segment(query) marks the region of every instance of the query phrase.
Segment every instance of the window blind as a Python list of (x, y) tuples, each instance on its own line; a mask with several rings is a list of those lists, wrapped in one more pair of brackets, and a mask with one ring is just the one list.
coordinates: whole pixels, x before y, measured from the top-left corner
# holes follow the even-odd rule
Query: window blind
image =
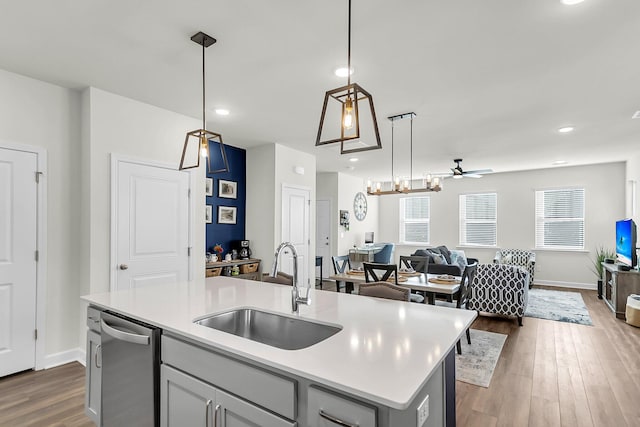
[(584, 211), (585, 191), (581, 188), (574, 189), (560, 189), (536, 191), (535, 196), (536, 224), (536, 247), (542, 249), (553, 249), (580, 250), (584, 249)]
[(480, 194), (464, 194), (459, 196), (459, 242), (461, 246), (496, 246), (497, 242), (497, 193), (484, 193)]
[(403, 243), (423, 243), (428, 244), (430, 236), (430, 197), (413, 197), (409, 198), (400, 198), (400, 241)]

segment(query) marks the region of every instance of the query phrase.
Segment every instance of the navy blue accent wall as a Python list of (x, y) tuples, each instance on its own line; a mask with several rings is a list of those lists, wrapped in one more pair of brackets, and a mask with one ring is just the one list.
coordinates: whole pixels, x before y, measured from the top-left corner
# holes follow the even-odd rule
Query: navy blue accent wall
[[(213, 246), (218, 243), (224, 248), (223, 256), (231, 250), (230, 241), (245, 239), (246, 195), (246, 150), (230, 146), (225, 144), (225, 149), (229, 165), (229, 172), (213, 174), (207, 173), (207, 178), (213, 178), (213, 196), (206, 196), (206, 204), (212, 206), (212, 223), (206, 225), (206, 250), (213, 253)], [(218, 224), (218, 206), (230, 206), (237, 207), (236, 225), (224, 224)], [(219, 179), (237, 182), (237, 199), (219, 198)], [(210, 143), (211, 166), (212, 170), (223, 168), (218, 143)]]

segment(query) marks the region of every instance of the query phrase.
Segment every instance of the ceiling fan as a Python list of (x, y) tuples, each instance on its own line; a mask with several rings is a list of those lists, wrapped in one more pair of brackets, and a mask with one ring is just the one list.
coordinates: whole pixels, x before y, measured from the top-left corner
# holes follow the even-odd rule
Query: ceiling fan
[(463, 159), (454, 159), (456, 166), (453, 168), (451, 168), (451, 173), (445, 175), (445, 177), (449, 176), (455, 179), (459, 179), (464, 177), (473, 178), (481, 178), (483, 174), (494, 172), (492, 169), (483, 169), (467, 171), (464, 171), (460, 165)]

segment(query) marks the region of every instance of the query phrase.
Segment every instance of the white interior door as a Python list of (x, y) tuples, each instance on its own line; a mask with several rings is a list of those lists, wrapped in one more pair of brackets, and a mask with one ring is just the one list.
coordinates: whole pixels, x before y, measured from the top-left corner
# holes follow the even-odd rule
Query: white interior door
[(330, 200), (316, 200), (316, 256), (323, 256), (323, 278), (327, 278), (332, 273), (331, 264), (331, 205)]
[[(303, 286), (310, 286), (309, 277), (309, 249), (310, 245), (309, 232), (310, 223), (309, 218), (310, 190), (284, 185), (282, 191), (282, 241), (286, 241), (290, 242), (295, 246), (298, 256), (298, 279), (297, 283)], [(280, 270), (293, 275), (293, 268), (292, 255), (289, 251), (285, 251), (282, 255)]]
[(189, 280), (189, 192), (190, 180), (187, 172), (114, 159), (117, 187), (111, 203), (115, 202), (113, 224), (116, 254), (112, 267), (115, 278), (111, 285), (114, 290), (135, 288)]
[(35, 180), (37, 168), (37, 154), (5, 149), (0, 149), (0, 377), (35, 367), (36, 292), (37, 206), (37, 185)]

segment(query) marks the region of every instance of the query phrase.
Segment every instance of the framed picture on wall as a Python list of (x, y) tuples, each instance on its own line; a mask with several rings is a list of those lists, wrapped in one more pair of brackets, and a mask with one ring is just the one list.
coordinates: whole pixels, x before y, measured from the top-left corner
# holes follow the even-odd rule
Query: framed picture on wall
[(210, 205), (206, 205), (205, 216), (205, 220), (207, 224), (211, 224), (212, 222), (212, 206)]
[(218, 206), (218, 224), (236, 224), (237, 211), (237, 207), (223, 206)]
[(237, 199), (237, 182), (233, 181), (224, 180), (220, 179), (219, 181), (219, 186), (218, 197), (222, 198)]
[(206, 178), (205, 182), (205, 186), (206, 196), (213, 196), (213, 179), (211, 178)]

